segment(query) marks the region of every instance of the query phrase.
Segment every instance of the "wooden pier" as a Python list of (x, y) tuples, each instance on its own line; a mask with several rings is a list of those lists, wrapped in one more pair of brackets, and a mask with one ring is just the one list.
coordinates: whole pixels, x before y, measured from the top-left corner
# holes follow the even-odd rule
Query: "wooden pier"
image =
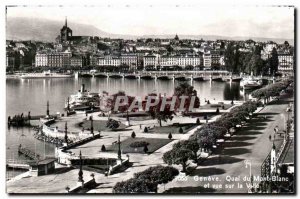
[(32, 160), (34, 160), (39, 161), (41, 156), (38, 154), (26, 148), (21, 146), (22, 145), (19, 145), (18, 152), (19, 154), (23, 154), (24, 155)]

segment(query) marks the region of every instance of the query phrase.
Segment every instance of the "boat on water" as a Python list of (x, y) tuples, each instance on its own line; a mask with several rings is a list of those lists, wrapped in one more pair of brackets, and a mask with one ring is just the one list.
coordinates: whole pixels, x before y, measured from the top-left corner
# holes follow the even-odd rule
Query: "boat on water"
[(262, 85), (262, 80), (260, 78), (256, 78), (252, 76), (251, 76), (247, 78), (243, 78), (243, 79), (240, 83), (240, 84), (243, 88), (245, 90), (250, 90), (260, 88)]
[(99, 108), (100, 102), (100, 98), (99, 93), (92, 93), (86, 90), (85, 89), (85, 85), (83, 84), (82, 83), (81, 88), (76, 94), (70, 95), (70, 96), (66, 102), (65, 107), (65, 109), (69, 110), (80, 111), (85, 111), (93, 109), (97, 109), (98, 106)]
[(33, 73), (21, 74), (20, 77), (22, 79), (28, 79), (45, 78), (66, 78), (73, 77), (73, 75), (71, 74), (54, 73), (53, 73), (49, 70), (50, 71), (45, 71), (42, 73)]
[(213, 76), (212, 81), (221, 82), (223, 81), (222, 77), (214, 77)]
[(233, 77), (231, 81), (234, 82), (238, 82), (242, 81), (242, 78), (240, 77), (235, 77), (234, 79)]

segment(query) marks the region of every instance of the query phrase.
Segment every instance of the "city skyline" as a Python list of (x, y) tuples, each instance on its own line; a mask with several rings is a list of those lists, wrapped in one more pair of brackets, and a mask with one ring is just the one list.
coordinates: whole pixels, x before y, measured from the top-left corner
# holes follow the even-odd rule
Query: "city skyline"
[[(7, 7), (7, 19), (16, 17), (27, 18), (33, 18), (37, 16), (41, 19), (57, 21), (63, 22), (67, 15), (70, 26), (75, 23), (91, 25), (102, 31), (113, 34), (130, 35), (140, 37), (147, 35), (167, 35), (171, 34), (186, 35), (212, 35), (228, 37), (250, 37), (279, 38), (294, 39), (294, 7), (244, 7), (240, 6), (232, 7), (212, 7), (208, 6), (184, 7), (171, 7), (166, 11), (165, 6), (155, 7), (140, 7), (136, 6), (126, 7), (108, 7), (100, 6), (94, 7), (90, 6), (82, 7), (71, 6), (55, 7), (41, 7), (31, 6), (23, 7), (20, 6), (16, 7)], [(122, 16), (121, 21), (119, 16)]]

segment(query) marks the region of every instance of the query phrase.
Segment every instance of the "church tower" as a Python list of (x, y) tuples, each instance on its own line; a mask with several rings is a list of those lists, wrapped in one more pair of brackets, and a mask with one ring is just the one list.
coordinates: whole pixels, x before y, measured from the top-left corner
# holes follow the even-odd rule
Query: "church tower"
[(72, 36), (72, 30), (68, 27), (67, 22), (67, 16), (65, 19), (65, 23), (60, 32), (60, 34), (61, 42), (65, 42), (70, 41), (70, 40)]

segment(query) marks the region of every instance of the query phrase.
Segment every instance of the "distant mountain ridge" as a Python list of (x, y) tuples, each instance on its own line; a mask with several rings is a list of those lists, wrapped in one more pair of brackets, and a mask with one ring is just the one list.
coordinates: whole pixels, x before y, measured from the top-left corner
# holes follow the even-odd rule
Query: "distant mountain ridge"
[[(46, 19), (34, 18), (23, 18), (18, 17), (14, 18), (7, 18), (6, 25), (6, 40), (34, 40), (39, 41), (54, 42), (61, 29), (64, 24), (64, 21), (55, 21)], [(68, 26), (73, 30), (73, 35), (84, 36), (94, 36), (116, 38), (128, 39), (147, 38), (174, 38), (176, 34), (172, 35), (168, 34), (164, 35), (145, 35), (141, 36), (131, 35), (126, 35), (109, 33), (101, 30), (92, 25), (80, 24), (78, 23), (68, 22)], [(243, 40), (252, 39), (256, 41), (269, 41), (271, 40), (280, 43), (287, 41), (291, 44), (295, 43), (293, 39), (275, 38), (269, 38), (247, 37), (240, 37), (238, 36), (232, 37), (213, 35), (182, 35), (178, 34), (180, 39), (194, 39), (215, 40), (219, 39), (238, 40)]]

